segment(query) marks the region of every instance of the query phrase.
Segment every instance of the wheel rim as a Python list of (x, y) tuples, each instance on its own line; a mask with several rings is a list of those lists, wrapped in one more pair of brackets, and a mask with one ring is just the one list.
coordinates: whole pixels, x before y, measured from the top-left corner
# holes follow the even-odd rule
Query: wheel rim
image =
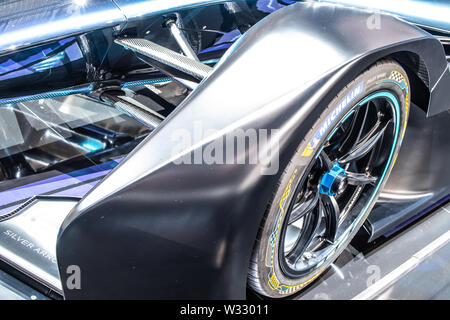
[(399, 106), (397, 98), (390, 92), (384, 91), (369, 96), (353, 107), (334, 128), (322, 145), (299, 182), (288, 210), (282, 230), (278, 253), (281, 269), (287, 276), (296, 277), (311, 273), (328, 261), (345, 241), (364, 217), (377, 192), (392, 161), (399, 130)]

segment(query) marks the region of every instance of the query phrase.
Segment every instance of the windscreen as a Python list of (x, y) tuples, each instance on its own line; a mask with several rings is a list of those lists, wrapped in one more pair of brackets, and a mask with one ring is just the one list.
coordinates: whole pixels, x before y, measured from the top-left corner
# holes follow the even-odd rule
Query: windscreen
[(59, 196), (82, 197), (110, 171), (149, 133), (150, 129), (132, 118), (109, 106), (87, 96), (79, 95), (73, 95), (65, 97), (25, 102), (0, 106), (0, 215), (7, 214), (34, 196)]

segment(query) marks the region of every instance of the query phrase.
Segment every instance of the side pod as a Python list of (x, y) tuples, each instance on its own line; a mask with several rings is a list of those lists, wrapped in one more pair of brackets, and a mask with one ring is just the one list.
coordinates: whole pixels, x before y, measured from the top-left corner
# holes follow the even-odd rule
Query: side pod
[[(430, 89), (437, 86), (447, 67), (441, 44), (429, 34), (391, 16), (381, 16), (381, 29), (369, 30), (366, 23), (371, 13), (360, 10), (322, 3), (299, 3), (279, 10), (265, 18), (248, 31), (226, 54), (212, 72), (172, 114), (74, 208), (62, 225), (57, 243), (57, 259), (66, 299), (105, 298), (179, 298), (245, 299), (247, 269), (259, 225), (283, 169), (293, 155), (301, 139), (310, 128), (299, 126), (306, 118), (318, 118), (317, 105), (328, 104), (343, 87), (360, 73), (381, 58), (402, 52), (419, 56), (426, 66)], [(237, 154), (233, 164), (222, 159), (211, 164), (203, 157), (212, 141), (225, 156), (225, 138), (239, 136), (239, 129), (246, 133), (269, 131), (269, 138), (247, 146), (244, 154)], [(66, 288), (67, 268), (72, 265), (80, 266), (81, 273), (81, 290)], [(268, 150), (269, 160), (250, 164), (246, 156)]]

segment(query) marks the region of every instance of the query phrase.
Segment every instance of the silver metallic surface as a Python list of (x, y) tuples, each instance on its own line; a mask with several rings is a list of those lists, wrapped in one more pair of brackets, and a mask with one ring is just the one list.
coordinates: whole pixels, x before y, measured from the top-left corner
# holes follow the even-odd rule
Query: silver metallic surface
[(48, 0), (44, 1), (26, 0), (13, 0), (0, 3), (0, 54), (45, 42), (73, 35), (81, 34), (92, 30), (122, 25), (128, 21), (150, 15), (154, 15), (169, 11), (209, 4), (220, 3), (225, 0), (117, 0)]
[(114, 0), (115, 2), (120, 8), (125, 16), (130, 19), (140, 18), (147, 15), (153, 15), (176, 10), (189, 8), (193, 8), (199, 6), (210, 4), (226, 2), (228, 0)]
[(182, 55), (145, 39), (134, 38), (134, 39), (123, 38), (115, 40), (116, 43), (154, 60), (162, 64), (178, 70), (199, 80), (201, 80), (207, 76), (213, 69), (207, 65)]
[(78, 200), (50, 198), (47, 199), (39, 198), (29, 202), (28, 205), (7, 220), (0, 222), (0, 259), (18, 269), (37, 281), (47, 286), (58, 293), (62, 293), (62, 288), (57, 265), (56, 256), (56, 241), (60, 226), (67, 214), (76, 204)]
[(51, 40), (69, 36), (100, 28), (117, 25), (126, 20), (123, 14), (111, 0), (90, 0), (86, 1), (64, 0), (49, 0), (45, 1), (25, 0), (14, 0), (0, 3), (0, 54), (18, 49), (24, 47)]
[(197, 56), (193, 50), (184, 34), (178, 27), (176, 22), (174, 21), (169, 21), (166, 26), (170, 28), (171, 33), (177, 42), (184, 54), (188, 57), (194, 60), (199, 61), (198, 57)]
[(155, 112), (148, 108), (143, 105), (136, 105), (131, 99), (127, 101), (127, 97), (115, 96), (107, 93), (101, 94), (101, 99), (110, 104), (116, 108), (124, 112), (145, 125), (153, 129), (159, 126), (163, 119), (156, 116)]
[(369, 8), (378, 10), (382, 12), (394, 14), (408, 21), (421, 26), (442, 30), (450, 33), (450, 1), (446, 0), (375, 0), (320, 0), (318, 1), (337, 3), (363, 8)]
[[(49, 0), (45, 1), (23, 0), (6, 1), (0, 4), (0, 32), (2, 36), (0, 40), (0, 54), (36, 44), (109, 26), (117, 26), (128, 21), (151, 15), (156, 15), (161, 13), (211, 4), (227, 2), (223, 0), (114, 0)], [(380, 1), (364, 0), (326, 0), (331, 2), (351, 5), (366, 8), (373, 8), (399, 15), (407, 20), (421, 25), (444, 30), (450, 30), (450, 23), (449, 18), (450, 4), (447, 0), (425, 1), (399, 0), (395, 1), (385, 0)]]

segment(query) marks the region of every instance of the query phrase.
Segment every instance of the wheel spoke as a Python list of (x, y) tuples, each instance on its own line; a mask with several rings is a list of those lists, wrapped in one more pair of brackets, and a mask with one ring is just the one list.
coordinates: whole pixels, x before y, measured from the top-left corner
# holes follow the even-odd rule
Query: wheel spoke
[(364, 130), (367, 119), (370, 103), (365, 107), (364, 114), (364, 116), (362, 122), (357, 136), (355, 140), (355, 142), (352, 148), (352, 149), (355, 148), (356, 145), (360, 139), (362, 134)]
[(389, 122), (382, 127), (380, 122), (374, 129), (369, 132), (361, 141), (357, 143), (351, 151), (347, 154), (341, 157), (338, 161), (341, 164), (343, 164), (360, 159), (366, 155), (370, 150), (372, 150), (377, 143), (383, 136), (385, 131), (389, 124)]
[(333, 166), (333, 164), (328, 155), (322, 150), (321, 155), (320, 153), (320, 158), (323, 166), (327, 171), (331, 169)]
[(310, 215), (305, 216), (304, 227), (298, 240), (293, 250), (290, 251), (286, 256), (287, 261), (294, 265), (296, 264), (298, 260), (302, 257), (306, 250), (306, 249), (313, 240), (320, 222), (318, 210), (315, 210), (309, 214)]
[(350, 139), (353, 134), (354, 130), (356, 127), (356, 125), (360, 109), (361, 108), (357, 108), (353, 116), (352, 122), (351, 122), (349, 130), (340, 146), (339, 151), (342, 152), (344, 147)]
[[(382, 163), (378, 162), (383, 159), (383, 157), (379, 157), (382, 151), (383, 143), (384, 145), (385, 136), (383, 136), (383, 138), (379, 140), (372, 150), (368, 161), (366, 165), (365, 172), (369, 172), (375, 167)], [(388, 125), (388, 129), (386, 129), (385, 133), (389, 131), (390, 130), (389, 126), (393, 124), (392, 121), (389, 121), (387, 127)]]
[[(357, 121), (360, 117), (360, 108), (358, 108), (355, 112), (354, 118), (351, 127), (350, 131), (345, 140), (339, 149), (340, 152), (342, 152), (348, 141), (350, 144), (353, 140), (353, 143), (350, 148), (351, 150), (354, 149), (360, 139), (361, 136), (364, 129), (367, 118), (368, 113), (369, 105), (367, 105), (362, 116), (362, 117), (361, 121)], [(359, 130), (358, 129), (358, 123), (360, 123)]]
[(374, 177), (367, 174), (360, 173), (346, 172), (346, 174), (347, 180), (349, 185), (358, 186), (369, 184), (372, 184), (378, 181), (378, 177)]
[(291, 224), (297, 221), (309, 213), (317, 206), (319, 198), (319, 193), (316, 189), (316, 191), (312, 191), (310, 196), (308, 197), (311, 198), (301, 203), (295, 205), (290, 215), (289, 219), (288, 224)]
[(320, 207), (323, 211), (325, 215), (326, 221), (326, 232), (324, 236), (327, 241), (332, 244), (335, 240), (340, 214), (340, 210), (337, 202), (334, 196), (325, 195), (321, 195), (320, 200)]

